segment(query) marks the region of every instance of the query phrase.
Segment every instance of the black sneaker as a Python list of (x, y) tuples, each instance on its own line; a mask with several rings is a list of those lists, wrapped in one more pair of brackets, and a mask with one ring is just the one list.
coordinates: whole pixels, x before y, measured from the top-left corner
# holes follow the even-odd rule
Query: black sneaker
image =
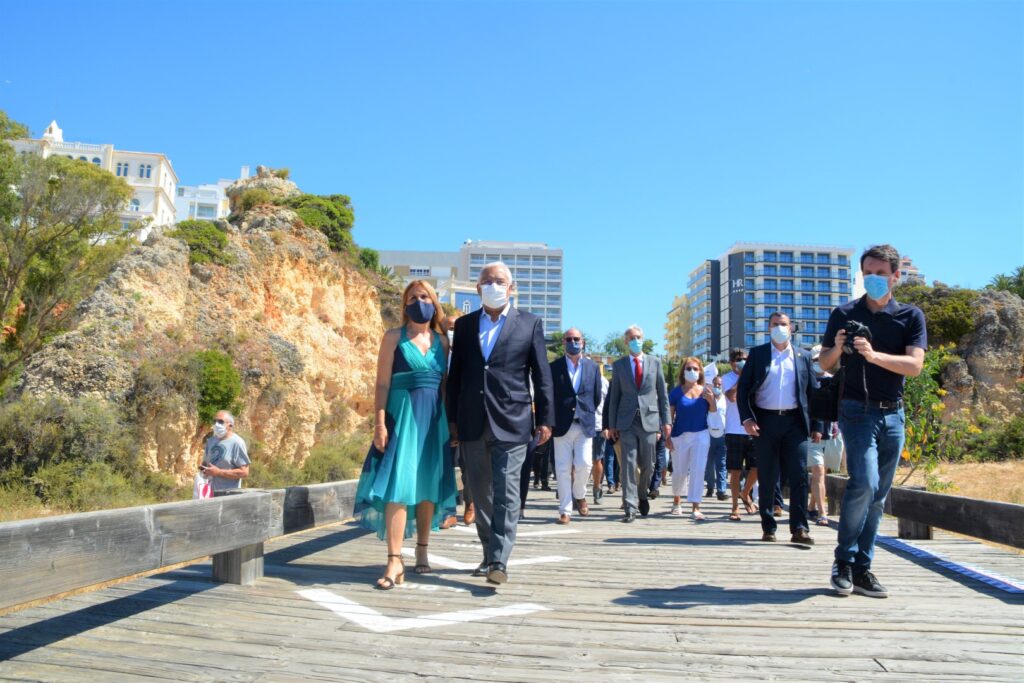
[(854, 576), (852, 581), (853, 587), (853, 592), (870, 597), (883, 598), (888, 598), (888, 592), (886, 588), (879, 583), (873, 574), (869, 571), (865, 571)]
[(835, 561), (832, 566), (831, 577), (830, 583), (832, 587), (839, 595), (846, 596), (850, 595), (853, 591), (853, 578), (851, 565), (844, 562)]
[(650, 507), (649, 501), (645, 499), (641, 499), (639, 502), (639, 510), (642, 517), (647, 517), (649, 513)]

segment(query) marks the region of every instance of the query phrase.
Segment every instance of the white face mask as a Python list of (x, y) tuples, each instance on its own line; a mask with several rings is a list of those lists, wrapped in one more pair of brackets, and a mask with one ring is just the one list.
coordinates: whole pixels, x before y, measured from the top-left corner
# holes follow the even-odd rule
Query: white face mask
[(220, 438), (224, 437), (227, 433), (227, 426), (223, 424), (219, 424), (215, 423), (213, 426), (213, 432), (216, 437)]
[(771, 328), (770, 335), (773, 342), (780, 344), (787, 342), (790, 338), (790, 330), (788, 326), (778, 325)]
[(508, 286), (501, 286), (491, 283), (481, 285), (480, 292), (482, 301), (484, 305), (492, 309), (503, 309), (508, 302)]
[(689, 369), (684, 371), (684, 377), (686, 381), (691, 382), (696, 382), (699, 378), (699, 372)]

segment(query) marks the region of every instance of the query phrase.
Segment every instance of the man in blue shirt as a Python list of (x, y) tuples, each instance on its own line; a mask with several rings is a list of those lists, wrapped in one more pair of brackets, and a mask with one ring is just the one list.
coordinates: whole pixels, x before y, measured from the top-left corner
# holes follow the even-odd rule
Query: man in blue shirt
[[(870, 571), (876, 537), (885, 499), (891, 487), (905, 439), (903, 397), (904, 377), (919, 375), (922, 369), (927, 340), (924, 314), (914, 305), (897, 303), (891, 292), (899, 279), (899, 253), (890, 245), (878, 245), (865, 250), (860, 261), (867, 295), (832, 310), (823, 339), (819, 363), (827, 371), (837, 370), (841, 359), (845, 372), (838, 424), (846, 444), (849, 479), (842, 503), (835, 556), (830, 583), (837, 594), (846, 595), (854, 592), (873, 597), (887, 598), (888, 592)], [(852, 320), (870, 329), (870, 336), (856, 335), (848, 340), (847, 328)]]

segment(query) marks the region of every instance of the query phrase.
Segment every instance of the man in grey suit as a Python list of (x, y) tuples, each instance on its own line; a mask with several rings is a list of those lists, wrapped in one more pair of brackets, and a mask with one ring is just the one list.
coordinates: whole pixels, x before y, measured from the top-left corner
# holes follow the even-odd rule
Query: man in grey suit
[(657, 437), (659, 430), (667, 444), (670, 432), (670, 420), (667, 390), (660, 361), (657, 357), (642, 353), (643, 331), (634, 324), (625, 331), (624, 338), (630, 353), (614, 362), (608, 396), (609, 434), (620, 442), (622, 457), (621, 480), (625, 515), (623, 522), (634, 522), (638, 511), (645, 517), (649, 511), (647, 484), (652, 478)]
[(510, 271), (504, 263), (494, 262), (481, 268), (477, 286), (483, 308), (459, 318), (455, 323), (447, 385), (448, 416), (453, 443), (458, 443), (467, 468), (467, 478), (476, 510), (476, 527), (485, 557), (473, 575), (486, 576), (490, 583), (500, 584), (508, 580), (507, 564), (515, 541), (517, 524), (520, 516), (520, 474), (532, 436), (542, 445), (550, 438), (554, 419), (552, 378), (547, 360), (542, 321), (538, 316), (511, 307), (511, 296), (515, 290)]

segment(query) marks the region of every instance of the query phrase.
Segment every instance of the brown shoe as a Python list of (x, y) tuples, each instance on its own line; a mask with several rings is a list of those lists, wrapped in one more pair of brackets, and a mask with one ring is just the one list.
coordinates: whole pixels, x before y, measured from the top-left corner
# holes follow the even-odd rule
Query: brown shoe
[(778, 518), (782, 517), (783, 513), (783, 509), (779, 506), (775, 506), (773, 511), (774, 515), (774, 517)]
[(567, 514), (561, 514), (557, 520), (557, 524), (566, 525), (570, 523), (570, 516)]
[(475, 510), (474, 506), (471, 502), (470, 504), (466, 505), (464, 512), (463, 519), (464, 524), (468, 526), (473, 524), (475, 520)]
[(792, 535), (791, 540), (792, 543), (804, 545), (814, 545), (814, 541), (807, 530), (800, 528), (795, 531)]
[(776, 535), (772, 533), (764, 533), (761, 540), (764, 542), (776, 542)]
[(584, 517), (589, 515), (589, 508), (586, 499), (579, 499), (577, 508), (580, 515)]

